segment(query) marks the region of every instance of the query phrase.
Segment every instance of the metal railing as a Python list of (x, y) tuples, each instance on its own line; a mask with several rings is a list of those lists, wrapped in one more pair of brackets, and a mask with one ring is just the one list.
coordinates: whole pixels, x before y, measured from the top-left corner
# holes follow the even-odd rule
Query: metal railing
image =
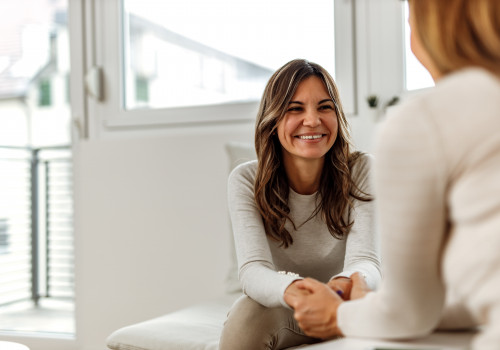
[(54, 298), (74, 298), (73, 211), (71, 150), (69, 146), (46, 147), (38, 148), (8, 147), (0, 146), (0, 306), (29, 299), (37, 305), (41, 297)]

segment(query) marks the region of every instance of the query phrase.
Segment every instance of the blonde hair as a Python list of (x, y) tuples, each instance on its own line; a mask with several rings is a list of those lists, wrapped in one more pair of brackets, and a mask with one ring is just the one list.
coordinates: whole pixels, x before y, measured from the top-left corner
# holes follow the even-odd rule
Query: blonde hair
[(288, 204), (289, 186), (282, 160), (281, 144), (276, 133), (277, 126), (284, 117), (289, 103), (300, 83), (311, 76), (316, 76), (321, 79), (334, 103), (338, 122), (338, 134), (333, 146), (326, 155), (318, 193), (321, 197), (321, 202), (312, 214), (311, 218), (321, 211), (330, 232), (334, 237), (343, 238), (349, 231), (353, 223), (346, 214), (353, 208), (351, 197), (365, 201), (372, 200), (356, 187), (351, 177), (351, 168), (361, 156), (359, 152), (350, 153), (350, 140), (348, 124), (340, 102), (338, 90), (333, 79), (327, 71), (319, 65), (306, 60), (298, 59), (289, 62), (275, 72), (268, 82), (262, 97), (255, 128), (255, 145), (258, 161), (258, 165), (254, 187), (254, 197), (265, 227), (266, 235), (279, 242), (286, 248), (294, 242), (285, 225), (288, 219), (295, 228), (295, 224), (290, 217)]
[(444, 74), (463, 68), (471, 66), (481, 67), (495, 74), (500, 76), (500, 0), (409, 0), (409, 6), (416, 25), (416, 29), (423, 45), (440, 71)]

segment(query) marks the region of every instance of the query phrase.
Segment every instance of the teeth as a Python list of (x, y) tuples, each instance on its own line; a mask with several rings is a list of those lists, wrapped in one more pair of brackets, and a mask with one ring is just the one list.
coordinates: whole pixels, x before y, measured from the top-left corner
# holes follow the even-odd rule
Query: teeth
[(318, 139), (322, 137), (322, 135), (313, 135), (303, 136), (299, 135), (298, 137), (301, 139), (305, 140)]

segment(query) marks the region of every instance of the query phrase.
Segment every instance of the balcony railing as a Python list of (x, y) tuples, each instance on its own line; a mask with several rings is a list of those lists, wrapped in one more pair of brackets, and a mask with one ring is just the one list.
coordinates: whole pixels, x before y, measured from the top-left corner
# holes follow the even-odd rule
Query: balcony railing
[(37, 305), (40, 298), (74, 298), (74, 270), (72, 171), (71, 150), (69, 146), (34, 148), (8, 147), (0, 146), (0, 306), (30, 299)]

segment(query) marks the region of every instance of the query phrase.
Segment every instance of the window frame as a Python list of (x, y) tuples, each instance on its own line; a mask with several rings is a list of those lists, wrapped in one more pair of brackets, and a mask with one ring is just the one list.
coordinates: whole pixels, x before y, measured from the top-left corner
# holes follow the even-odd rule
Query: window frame
[[(412, 90), (407, 89), (406, 65), (405, 28), (406, 23), (405, 10), (406, 2), (394, 0), (379, 0), (377, 1), (367, 1), (358, 14), (357, 19), (366, 18), (365, 25), (358, 24), (358, 30), (366, 30), (367, 35), (362, 36), (360, 41), (366, 40), (360, 54), (367, 57), (362, 61), (367, 63), (367, 74), (366, 88), (364, 82), (359, 83), (365, 92), (358, 95), (365, 97), (372, 94), (378, 95), (383, 114), (387, 108), (387, 104), (392, 98), (397, 97), (403, 100), (432, 87)], [(366, 101), (364, 101), (362, 109), (366, 109)]]
[[(209, 123), (253, 121), (257, 112), (259, 101), (229, 103), (197, 106), (148, 109), (139, 109), (125, 110), (124, 105), (124, 61), (122, 57), (123, 48), (123, 6), (121, 0), (111, 0), (107, 1), (93, 0), (88, 6), (94, 20), (87, 19), (87, 73), (94, 67), (102, 68), (102, 77), (101, 86), (103, 95), (100, 100), (90, 96), (87, 98), (88, 114), (93, 116), (92, 120), (88, 120), (90, 134), (97, 134), (105, 130), (111, 130), (159, 127), (157, 126), (204, 124)], [(334, 0), (335, 20), (336, 78), (345, 110), (351, 115), (356, 113), (356, 87), (354, 59), (355, 55), (354, 6), (354, 2), (350, 0)], [(120, 86), (120, 91), (117, 91), (116, 86)]]
[(382, 109), (395, 96), (402, 97), (405, 93), (405, 61), (403, 2), (394, 0), (366, 1), (365, 6), (361, 7), (357, 17), (358, 21), (366, 20), (364, 25), (358, 25), (359, 30), (365, 30), (366, 34), (363, 37), (362, 49), (364, 58), (367, 80), (362, 84), (364, 92), (359, 94), (364, 98), (362, 105), (364, 111), (368, 110), (368, 105), (365, 98), (370, 95), (377, 95)]

